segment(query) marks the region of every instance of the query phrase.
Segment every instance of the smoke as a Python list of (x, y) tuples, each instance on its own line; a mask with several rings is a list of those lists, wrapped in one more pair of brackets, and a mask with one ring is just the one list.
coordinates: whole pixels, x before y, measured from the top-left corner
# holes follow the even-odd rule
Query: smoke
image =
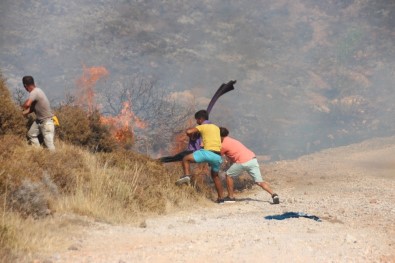
[(392, 123), (395, 79), (394, 51), (395, 3), (387, 0), (367, 1), (346, 0), (244, 1), (159, 1), (94, 1), (90, 0), (52, 1), (17, 1), (5, 0), (0, 3), (0, 67), (12, 89), (16, 89), (23, 75), (33, 75), (39, 86), (46, 90), (50, 97), (60, 99), (75, 86), (75, 82), (81, 74), (81, 68), (102, 65), (111, 73), (111, 81), (127, 86), (126, 77), (136, 74), (150, 75), (177, 97), (185, 95), (184, 101), (192, 92), (197, 108), (205, 108), (207, 102), (221, 83), (237, 79), (236, 90), (221, 98), (212, 112), (211, 120), (230, 129), (231, 135), (239, 139), (259, 154), (271, 155), (272, 160), (293, 157), (325, 148), (346, 144), (371, 137), (394, 134), (395, 127)]

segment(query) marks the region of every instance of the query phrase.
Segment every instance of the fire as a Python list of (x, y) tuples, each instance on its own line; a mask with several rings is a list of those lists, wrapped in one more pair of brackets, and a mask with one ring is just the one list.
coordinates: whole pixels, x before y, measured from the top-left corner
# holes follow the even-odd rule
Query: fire
[(94, 91), (94, 87), (99, 80), (104, 77), (108, 76), (109, 74), (108, 70), (104, 67), (101, 66), (97, 67), (87, 67), (83, 66), (83, 74), (77, 81), (77, 85), (79, 93), (77, 97), (78, 97), (78, 103), (81, 105), (85, 105), (88, 107), (88, 111), (92, 113), (95, 108), (95, 101), (94, 97), (95, 95)]
[(110, 126), (114, 137), (118, 142), (129, 143), (134, 143), (134, 134), (133, 123), (137, 128), (144, 129), (147, 127), (146, 123), (136, 116), (132, 110), (131, 104), (127, 102), (123, 102), (123, 107), (119, 115), (111, 117), (102, 116), (101, 121), (102, 123)]
[[(134, 141), (134, 132), (133, 125), (138, 128), (145, 129), (147, 125), (144, 121), (137, 117), (132, 110), (132, 105), (128, 102), (123, 102), (123, 107), (120, 113), (116, 116), (101, 116), (100, 119), (101, 123), (109, 126), (113, 136), (117, 141), (126, 144), (132, 144)], [(88, 106), (88, 112), (91, 113), (96, 109), (94, 88), (97, 82), (104, 77), (108, 76), (109, 74), (108, 70), (103, 66), (93, 67), (87, 67), (83, 66), (83, 74), (77, 81), (78, 93), (78, 101), (80, 105)]]
[(174, 136), (173, 144), (171, 146), (170, 153), (172, 154), (176, 154), (186, 149), (186, 146), (188, 142), (188, 138), (184, 132), (181, 133)]
[[(170, 153), (172, 154), (176, 154), (186, 149), (186, 145), (188, 144), (189, 139), (184, 130), (180, 133), (175, 135), (173, 141), (172, 145), (170, 147)], [(194, 124), (194, 118), (193, 120), (192, 118), (187, 121), (187, 127), (192, 127)]]

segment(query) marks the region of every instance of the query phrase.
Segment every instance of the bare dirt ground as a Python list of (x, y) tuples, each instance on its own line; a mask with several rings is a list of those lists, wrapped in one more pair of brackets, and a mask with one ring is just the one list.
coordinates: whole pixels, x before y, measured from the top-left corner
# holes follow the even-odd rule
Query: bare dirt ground
[[(222, 262), (395, 262), (395, 137), (370, 140), (362, 143), (323, 151), (294, 160), (278, 162), (262, 165), (265, 177), (279, 195), (282, 202), (278, 205), (272, 205), (270, 195), (255, 187), (237, 195), (238, 202), (224, 205), (210, 204), (185, 211), (179, 211), (158, 217), (147, 218), (144, 224), (139, 227), (119, 226), (98, 223), (86, 228), (84, 236), (75, 240), (74, 245), (63, 251), (54, 252), (44, 262)], [(281, 220), (266, 220), (265, 216), (284, 214), (284, 212), (302, 212), (318, 216), (323, 221), (319, 222), (304, 217)]]

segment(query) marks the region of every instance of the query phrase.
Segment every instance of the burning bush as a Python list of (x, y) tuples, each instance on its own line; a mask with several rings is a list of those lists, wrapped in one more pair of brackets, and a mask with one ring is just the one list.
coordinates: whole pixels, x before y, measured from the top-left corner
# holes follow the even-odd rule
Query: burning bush
[(102, 123), (101, 119), (101, 115), (98, 110), (94, 110), (89, 116), (90, 127), (92, 134), (88, 143), (88, 148), (94, 151), (105, 152), (110, 152), (114, 150), (119, 146), (115, 138), (111, 134), (109, 127)]

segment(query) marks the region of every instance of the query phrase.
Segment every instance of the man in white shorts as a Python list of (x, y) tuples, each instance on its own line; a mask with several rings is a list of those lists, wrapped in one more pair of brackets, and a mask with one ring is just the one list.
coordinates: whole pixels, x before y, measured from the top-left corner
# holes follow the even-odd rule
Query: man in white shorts
[(35, 146), (40, 146), (38, 136), (42, 134), (44, 141), (45, 146), (51, 151), (55, 151), (54, 140), (54, 129), (53, 114), (50, 105), (49, 101), (45, 94), (41, 89), (36, 87), (32, 76), (25, 76), (21, 79), (25, 88), (29, 93), (29, 97), (24, 103), (22, 107), (24, 109), (23, 113), (24, 117), (33, 112), (36, 114), (36, 119), (31, 126), (28, 132), (28, 137), (31, 144)]
[(270, 194), (273, 200), (273, 204), (279, 204), (279, 198), (277, 194), (273, 192), (269, 185), (263, 181), (261, 174), (259, 165), (257, 160), (255, 154), (240, 142), (228, 136), (230, 132), (225, 128), (220, 126), (221, 143), (222, 141), (221, 150), (221, 155), (226, 156), (230, 160), (232, 164), (230, 168), (226, 172), (226, 176), (228, 196), (224, 198), (224, 203), (231, 203), (235, 202), (233, 186), (233, 181), (232, 177), (239, 176), (242, 172), (246, 171), (249, 175), (253, 177), (255, 183), (261, 187), (264, 190)]

